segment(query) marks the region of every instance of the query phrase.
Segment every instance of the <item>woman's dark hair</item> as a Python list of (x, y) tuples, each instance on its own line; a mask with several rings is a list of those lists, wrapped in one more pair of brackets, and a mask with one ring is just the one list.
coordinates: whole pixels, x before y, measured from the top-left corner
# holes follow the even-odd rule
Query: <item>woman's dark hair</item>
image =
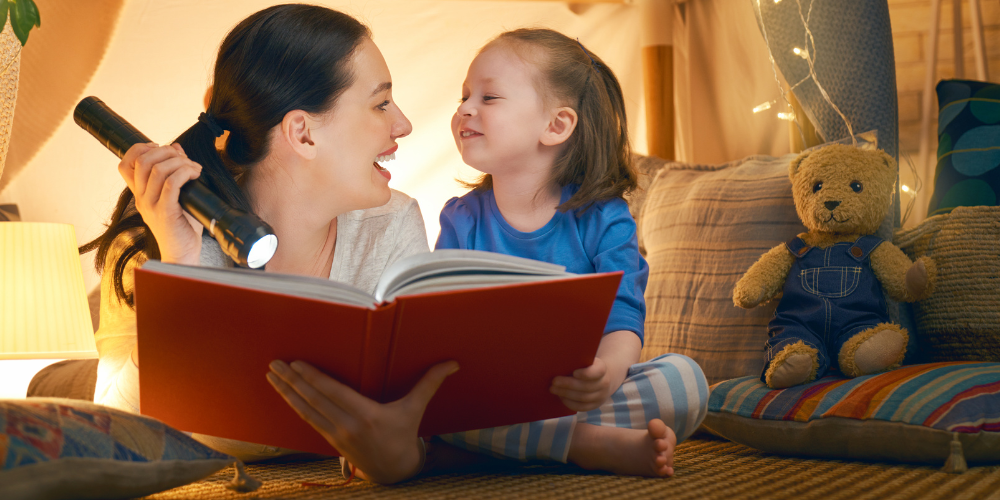
[[(330, 110), (340, 95), (353, 83), (354, 77), (349, 61), (356, 48), (370, 35), (369, 28), (350, 16), (324, 7), (296, 4), (272, 6), (256, 13), (238, 24), (223, 40), (217, 56), (212, 89), (207, 111), (228, 134), (223, 152), (216, 149), (216, 136), (204, 122), (198, 121), (177, 138), (188, 157), (203, 167), (200, 179), (223, 200), (238, 209), (252, 213), (249, 199), (242, 186), (246, 173), (268, 154), (270, 131), (293, 109), (318, 114)], [(95, 266), (98, 272), (104, 271), (115, 240), (120, 237), (130, 238), (113, 264), (113, 282), (116, 295), (130, 307), (134, 307), (133, 292), (125, 289), (124, 274), (129, 260), (144, 254), (145, 258), (158, 259), (160, 255), (155, 238), (136, 209), (132, 192), (125, 187), (104, 233), (80, 248), (81, 254), (96, 249)]]
[[(595, 54), (585, 49), (580, 42), (551, 29), (523, 28), (502, 33), (482, 48), (480, 53), (494, 47), (510, 48), (522, 59), (534, 65), (540, 72), (539, 90), (547, 102), (555, 101), (564, 106), (570, 106), (578, 112), (578, 123), (562, 152), (555, 160), (549, 181), (556, 185), (580, 184), (580, 188), (572, 197), (558, 207), (562, 212), (588, 206), (594, 202), (621, 197), (637, 187), (637, 174), (632, 162), (624, 100), (620, 84), (608, 66)], [(492, 189), (492, 177), (486, 173), (475, 182), (465, 185), (476, 190)]]

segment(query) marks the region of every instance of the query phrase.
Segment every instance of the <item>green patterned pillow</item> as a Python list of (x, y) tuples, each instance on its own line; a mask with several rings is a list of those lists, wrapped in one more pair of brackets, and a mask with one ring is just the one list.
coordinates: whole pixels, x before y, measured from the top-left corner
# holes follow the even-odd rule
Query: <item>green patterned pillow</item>
[(1000, 152), (1000, 84), (984, 82), (957, 80), (943, 80), (937, 86), (939, 106), (939, 138), (934, 186), (934, 192), (929, 205), (928, 216), (947, 213), (958, 206), (996, 206), (1000, 197)]
[(33, 398), (18, 400), (0, 400), (0, 499), (128, 498), (147, 495), (193, 482), (236, 462), (238, 475), (230, 487), (239, 491), (253, 491), (260, 484), (244, 474), (241, 464), (232, 457), (207, 448), (184, 434), (154, 419), (79, 400), (48, 398)]

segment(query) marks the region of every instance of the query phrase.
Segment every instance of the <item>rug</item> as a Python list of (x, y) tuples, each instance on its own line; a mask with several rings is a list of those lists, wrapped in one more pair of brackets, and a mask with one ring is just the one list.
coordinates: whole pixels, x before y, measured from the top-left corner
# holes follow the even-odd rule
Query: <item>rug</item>
[(310, 499), (331, 498), (358, 499), (379, 498), (409, 500), (448, 498), (474, 498), (481, 500), (507, 498), (544, 499), (566, 498), (583, 499), (757, 499), (791, 500), (878, 499), (981, 499), (1000, 500), (1000, 466), (975, 467), (960, 475), (940, 472), (936, 467), (850, 461), (803, 459), (772, 455), (730, 442), (702, 435), (679, 445), (675, 460), (676, 475), (669, 479), (623, 477), (590, 472), (568, 465), (496, 466), (466, 474), (448, 474), (423, 478), (396, 486), (381, 486), (358, 480), (344, 486), (337, 460), (276, 464), (248, 465), (247, 471), (265, 483), (254, 493), (238, 494), (223, 488), (232, 476), (232, 469), (227, 469), (199, 482), (147, 497), (152, 500), (195, 499)]

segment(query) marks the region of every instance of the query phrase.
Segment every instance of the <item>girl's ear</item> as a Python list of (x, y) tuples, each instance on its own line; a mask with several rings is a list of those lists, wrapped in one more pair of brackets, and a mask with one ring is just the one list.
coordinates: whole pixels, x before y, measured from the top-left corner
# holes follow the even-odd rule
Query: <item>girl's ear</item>
[(555, 109), (551, 119), (542, 134), (540, 141), (543, 145), (550, 146), (555, 146), (564, 143), (569, 139), (578, 123), (578, 116), (576, 111), (569, 107), (560, 107)]
[(280, 135), (279, 140), (284, 141), (289, 147), (293, 151), (306, 159), (314, 159), (316, 156), (316, 146), (311, 136), (311, 131), (316, 122), (309, 114), (302, 110), (292, 110), (285, 114), (280, 125)]

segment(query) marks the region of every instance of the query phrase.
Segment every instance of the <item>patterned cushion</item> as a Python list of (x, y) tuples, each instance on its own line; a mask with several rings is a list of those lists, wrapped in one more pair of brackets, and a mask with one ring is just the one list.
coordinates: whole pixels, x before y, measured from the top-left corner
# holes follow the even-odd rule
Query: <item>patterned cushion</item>
[(818, 457), (905, 461), (942, 464), (949, 457), (952, 440), (957, 437), (968, 462), (1000, 462), (1000, 363), (943, 362), (907, 366), (885, 373), (849, 379), (829, 376), (808, 384), (781, 390), (770, 390), (756, 377), (746, 377), (717, 384), (710, 389), (709, 412), (704, 424), (708, 429), (733, 441), (773, 453)]
[(189, 483), (207, 476), (235, 462), (233, 457), (211, 450), (178, 431), (154, 419), (82, 401), (65, 399), (32, 398), (21, 400), (0, 400), (0, 499), (125, 498), (150, 494)]
[(940, 110), (939, 115), (939, 140), (934, 191), (928, 210), (928, 216), (944, 214), (959, 206), (996, 206), (1000, 197), (1000, 162), (1000, 84), (984, 82), (956, 80), (945, 80), (936, 85)]

